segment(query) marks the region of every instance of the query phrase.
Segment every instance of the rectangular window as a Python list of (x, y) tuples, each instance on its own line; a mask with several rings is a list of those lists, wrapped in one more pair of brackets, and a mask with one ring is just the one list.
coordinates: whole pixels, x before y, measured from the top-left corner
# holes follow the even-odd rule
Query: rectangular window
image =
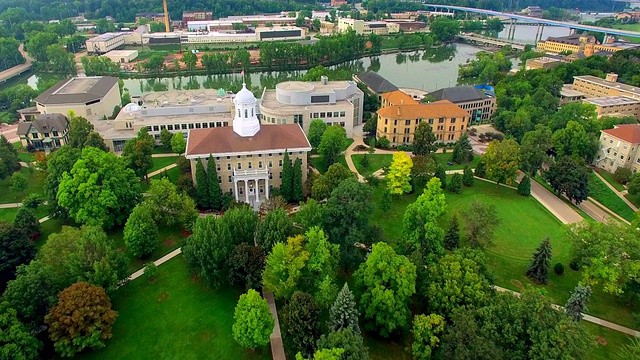
[(166, 126), (164, 125), (160, 125), (160, 130), (162, 130), (166, 129)]
[(181, 128), (182, 130), (186, 130), (187, 128), (187, 124), (181, 124)]
[(282, 167), (283, 165), (283, 160), (279, 160), (279, 166)]
[(434, 125), (434, 119), (430, 119), (429, 118), (428, 123), (432, 125), (433, 123)]
[(200, 129), (201, 127), (201, 123), (195, 123), (195, 127), (196, 129)]
[(209, 122), (209, 128), (214, 128), (216, 126), (215, 122)]
[(394, 121), (394, 125), (397, 125), (398, 121), (397, 119), (395, 120)]
[(167, 125), (167, 130), (172, 131), (173, 129), (173, 125)]
[(228, 176), (228, 182), (230, 182), (231, 184), (232, 180), (232, 176)]
[(345, 111), (341, 111), (340, 113), (340, 117), (345, 117), (346, 115)]
[(222, 183), (222, 179), (221, 176), (218, 176), (218, 182), (221, 183)]
[(445, 119), (441, 117), (440, 119), (439, 117), (439, 123), (444, 123)]
[(451, 122), (452, 124), (456, 122), (456, 118), (451, 118)]
[(321, 118), (325, 118), (326, 117), (326, 113), (325, 112), (321, 112), (320, 115)]
[(259, 161), (258, 167), (261, 169), (262, 167), (262, 161)]
[(159, 126), (155, 125), (154, 127), (153, 125), (153, 131), (159, 131)]
[(216, 170), (219, 171), (221, 170), (221, 168), (220, 164), (216, 164)]
[(345, 127), (345, 122), (340, 122), (340, 125), (343, 127)]
[(208, 123), (204, 122), (206, 123), (202, 123), (202, 128), (208, 128)]
[(248, 165), (248, 169), (252, 169), (252, 162), (249, 162)]
[(272, 166), (272, 162), (273, 161), (269, 160), (268, 165), (269, 168), (273, 167)]
[(231, 170), (231, 165), (229, 162), (227, 165), (227, 170), (231, 171), (229, 170)]
[(405, 134), (409, 134), (410, 132), (410, 128), (405, 128), (404, 131)]
[(296, 123), (300, 125), (300, 127), (303, 127), (303, 115), (301, 114), (295, 114), (294, 117), (294, 123)]
[(44, 133), (44, 137), (47, 138), (45, 137), (49, 137), (49, 133)]
[(333, 112), (333, 117), (339, 117), (339, 112)]
[(237, 163), (237, 169), (240, 170), (242, 169), (242, 164), (241, 163)]
[(407, 126), (411, 125), (411, 120), (405, 120), (405, 125)]
[(189, 123), (188, 126), (189, 129), (194, 129), (194, 124), (193, 123)]
[(388, 123), (388, 119), (385, 119), (385, 125), (389, 124)]

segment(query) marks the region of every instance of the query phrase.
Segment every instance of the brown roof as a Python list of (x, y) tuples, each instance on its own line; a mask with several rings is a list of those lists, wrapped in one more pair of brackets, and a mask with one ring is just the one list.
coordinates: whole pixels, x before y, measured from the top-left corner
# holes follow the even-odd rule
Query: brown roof
[(470, 117), (471, 115), (463, 109), (447, 100), (443, 100), (432, 103), (426, 104), (396, 105), (390, 106), (378, 110), (378, 115), (384, 118), (395, 119), (435, 118), (446, 117), (444, 118), (457, 117)]
[(201, 155), (233, 153), (307, 148), (310, 150), (311, 146), (306, 136), (301, 128), (298, 124), (284, 124), (280, 125), (263, 125), (258, 132), (252, 137), (242, 137), (235, 133), (232, 126), (190, 130), (187, 145), (186, 155)]
[(388, 101), (393, 105), (398, 105), (405, 104), (403, 105), (415, 104), (419, 103), (416, 101), (409, 95), (400, 90), (394, 91), (382, 94), (381, 96)]
[(601, 130), (604, 133), (610, 135), (627, 142), (632, 143), (640, 143), (640, 125), (636, 124), (627, 124), (625, 125), (616, 125), (614, 129)]
[(106, 76), (104, 77), (92, 77), (74, 78), (62, 80), (35, 98), (35, 102), (46, 105), (63, 104), (70, 104), (85, 103), (90, 101), (103, 99), (112, 88), (118, 84), (118, 78)]
[(60, 114), (38, 114), (33, 121), (27, 121), (18, 123), (17, 134), (20, 135), (26, 135), (32, 127), (36, 129), (39, 133), (48, 133), (54, 130), (62, 133), (66, 132), (67, 128), (69, 127), (69, 123), (67, 119), (64, 115)]

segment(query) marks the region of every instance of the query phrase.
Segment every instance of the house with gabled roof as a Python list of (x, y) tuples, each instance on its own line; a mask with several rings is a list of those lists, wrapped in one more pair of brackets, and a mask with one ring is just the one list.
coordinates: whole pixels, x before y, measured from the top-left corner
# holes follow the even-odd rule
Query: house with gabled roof
[(599, 147), (594, 164), (597, 167), (613, 173), (620, 167), (630, 168), (635, 174), (640, 168), (640, 124), (626, 124), (622, 125), (617, 125), (612, 129), (606, 129), (601, 131), (601, 135), (599, 141)]
[(17, 134), (20, 138), (23, 147), (28, 148), (32, 148), (38, 151), (50, 151), (58, 148), (68, 143), (69, 121), (63, 114), (39, 114), (31, 121), (20, 122), (17, 129)]

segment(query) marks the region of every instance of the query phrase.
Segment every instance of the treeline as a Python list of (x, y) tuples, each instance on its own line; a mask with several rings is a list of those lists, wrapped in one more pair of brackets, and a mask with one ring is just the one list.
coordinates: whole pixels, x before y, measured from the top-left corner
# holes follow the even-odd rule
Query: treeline
[(0, 71), (22, 64), (26, 61), (17, 48), (20, 46), (18, 41), (12, 38), (6, 38), (0, 37)]
[[(612, 11), (612, 9), (621, 9), (624, 7), (623, 3), (616, 3), (611, 0), (521, 0), (517, 1), (511, 0), (433, 0), (428, 3), (443, 5), (451, 5), (494, 10), (499, 11), (519, 11), (529, 6), (539, 6), (545, 9), (552, 7), (571, 9), (589, 10)], [(365, 8), (371, 11), (393, 12), (412, 11), (422, 9), (421, 3), (417, 3), (398, 0), (369, 0), (363, 2)]]

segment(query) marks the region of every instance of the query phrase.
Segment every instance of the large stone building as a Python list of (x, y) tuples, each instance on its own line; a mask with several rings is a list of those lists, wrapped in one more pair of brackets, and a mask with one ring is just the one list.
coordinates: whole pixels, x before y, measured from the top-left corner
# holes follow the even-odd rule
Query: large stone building
[(34, 99), (37, 111), (42, 114), (67, 114), (72, 110), (76, 116), (84, 117), (89, 120), (98, 120), (103, 119), (112, 115), (115, 107), (121, 105), (121, 96), (117, 78), (113, 77), (98, 77), (77, 77), (60, 81), (50, 88)]
[(611, 129), (601, 131), (600, 142), (600, 147), (594, 163), (595, 166), (610, 172), (615, 172), (617, 168), (624, 167), (631, 169), (635, 173), (640, 167), (640, 125), (636, 124), (629, 124), (627, 125), (618, 125)]
[(265, 126), (261, 127), (257, 112), (257, 100), (252, 93), (244, 87), (233, 99), (234, 109), (233, 126), (189, 130), (186, 153), (186, 158), (190, 160), (194, 182), (195, 182), (196, 161), (202, 161), (206, 167), (207, 161), (215, 160), (219, 183), (223, 191), (232, 194), (236, 200), (248, 203), (256, 209), (270, 197), (270, 188), (277, 188), (281, 185), (282, 169), (285, 152), (288, 152), (292, 163), (298, 159), (302, 161), (303, 184), (306, 180), (307, 153), (312, 149), (304, 132), (299, 124), (289, 124)]
[(26, 148), (31, 147), (39, 151), (49, 151), (60, 147), (66, 144), (68, 140), (69, 123), (66, 117), (61, 114), (41, 114), (36, 116), (32, 121), (26, 121), (18, 123), (17, 135), (19, 135), (22, 146)]
[(472, 86), (459, 86), (440, 89), (428, 94), (427, 97), (431, 97), (436, 101), (447, 100), (463, 109), (471, 114), (471, 122), (479, 122), (491, 119), (496, 110), (497, 104), (496, 97)]
[(573, 90), (581, 92), (587, 97), (621, 96), (640, 100), (640, 88), (622, 83), (618, 82), (618, 75), (613, 73), (607, 74), (605, 79), (589, 75), (581, 76), (574, 76)]
[(582, 54), (587, 57), (600, 53), (613, 53), (619, 51), (631, 49), (638, 49), (640, 45), (627, 42), (620, 42), (616, 41), (611, 37), (607, 38), (601, 45), (592, 35), (580, 34), (574, 34), (569, 36), (559, 37), (550, 37), (543, 41), (538, 42), (537, 47), (542, 50), (553, 53), (569, 52)]
[(398, 145), (413, 142), (414, 133), (419, 123), (423, 121), (427, 121), (439, 141), (446, 142), (456, 142), (469, 125), (471, 114), (449, 101), (444, 100), (426, 104), (417, 103), (412, 97), (400, 91), (383, 95), (383, 103), (387, 105), (378, 110), (378, 118), (376, 134), (378, 138), (385, 137), (394, 145)]
[(346, 129), (347, 136), (352, 137), (353, 127), (362, 123), (364, 94), (354, 81), (329, 81), (323, 76), (321, 82), (310, 82), (290, 81), (277, 84), (275, 89), (264, 89), (260, 105), (261, 118), (263, 123), (278, 124), (298, 123), (307, 132), (311, 121), (315, 119), (321, 119), (329, 125), (338, 124)]

